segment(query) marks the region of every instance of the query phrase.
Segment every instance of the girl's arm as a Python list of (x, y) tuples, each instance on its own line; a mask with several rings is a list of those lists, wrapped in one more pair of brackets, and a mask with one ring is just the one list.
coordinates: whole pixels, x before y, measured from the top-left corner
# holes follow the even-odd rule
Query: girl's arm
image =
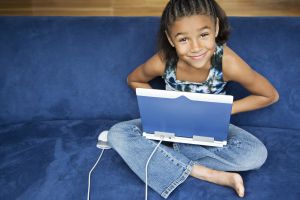
[(156, 54), (148, 60), (143, 64), (139, 66), (132, 72), (128, 75), (127, 80), (128, 85), (134, 90), (137, 88), (151, 88), (151, 87), (148, 82), (158, 76), (162, 76), (164, 72), (165, 64), (162, 60), (158, 53)]
[(244, 61), (235, 53), (228, 47), (224, 45), (223, 66), (223, 77), (225, 81), (234, 81), (239, 83), (249, 91), (251, 95), (236, 101), (234, 101), (232, 110), (232, 114), (249, 111), (265, 107), (278, 101), (279, 95), (277, 91), (267, 79), (255, 71)]

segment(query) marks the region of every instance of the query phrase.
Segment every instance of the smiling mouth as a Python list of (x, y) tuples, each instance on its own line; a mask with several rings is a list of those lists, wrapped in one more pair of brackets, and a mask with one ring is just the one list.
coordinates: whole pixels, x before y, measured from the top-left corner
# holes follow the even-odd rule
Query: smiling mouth
[(188, 56), (193, 60), (199, 60), (203, 58), (206, 54), (207, 52), (204, 53), (199, 55), (193, 56)]

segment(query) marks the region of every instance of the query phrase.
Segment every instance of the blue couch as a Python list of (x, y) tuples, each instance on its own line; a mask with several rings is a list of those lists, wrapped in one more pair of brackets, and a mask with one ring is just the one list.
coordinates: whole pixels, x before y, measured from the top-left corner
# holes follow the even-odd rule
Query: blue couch
[[(142, 63), (156, 51), (156, 36), (160, 19), (156, 17), (0, 17), (0, 200), (7, 200), (56, 200), (85, 199), (87, 194), (88, 173), (100, 153), (96, 146), (98, 133), (108, 128), (117, 122), (139, 117), (135, 94), (126, 84), (126, 77), (135, 67)], [(228, 44), (233, 49), (256, 70), (269, 79), (279, 91), (280, 99), (278, 103), (264, 109), (232, 116), (233, 123), (249, 131), (263, 141), (268, 150), (268, 158), (261, 170), (242, 172), (246, 189), (245, 200), (272, 200), (276, 199), (295, 200), (300, 199), (300, 158), (300, 34), (300, 17), (231, 17), (232, 34)], [(104, 152), (102, 159), (92, 175), (91, 199), (144, 199), (144, 184), (127, 166), (117, 153), (112, 149)], [(190, 177), (170, 195), (169, 199), (195, 199), (226, 200), (239, 199), (232, 189), (197, 180)], [(246, 91), (238, 85), (230, 83), (227, 89), (237, 99), (247, 95)], [(156, 88), (163, 88), (162, 80), (158, 78), (150, 82)], [(149, 188), (149, 199), (163, 199)]]

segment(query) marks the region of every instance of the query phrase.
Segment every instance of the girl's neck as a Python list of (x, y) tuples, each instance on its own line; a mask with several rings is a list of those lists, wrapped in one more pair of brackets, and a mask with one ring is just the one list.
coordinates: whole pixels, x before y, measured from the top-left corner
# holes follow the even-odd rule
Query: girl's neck
[(199, 83), (204, 82), (207, 80), (210, 70), (211, 66), (211, 62), (210, 62), (203, 68), (198, 69), (189, 65), (186, 63), (180, 60), (178, 60), (176, 67), (176, 78), (177, 80), (193, 82), (197, 82)]

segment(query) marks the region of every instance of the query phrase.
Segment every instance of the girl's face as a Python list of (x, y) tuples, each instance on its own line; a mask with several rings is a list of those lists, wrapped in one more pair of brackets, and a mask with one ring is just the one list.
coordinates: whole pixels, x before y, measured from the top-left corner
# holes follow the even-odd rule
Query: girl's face
[(166, 33), (169, 41), (171, 45), (175, 48), (180, 61), (181, 61), (189, 66), (199, 69), (208, 69), (211, 64), (210, 60), (214, 53), (216, 45), (215, 38), (218, 33), (218, 23), (215, 24), (210, 16), (202, 15), (191, 15), (193, 16), (183, 17), (175, 21), (169, 29), (169, 33), (170, 34)]

